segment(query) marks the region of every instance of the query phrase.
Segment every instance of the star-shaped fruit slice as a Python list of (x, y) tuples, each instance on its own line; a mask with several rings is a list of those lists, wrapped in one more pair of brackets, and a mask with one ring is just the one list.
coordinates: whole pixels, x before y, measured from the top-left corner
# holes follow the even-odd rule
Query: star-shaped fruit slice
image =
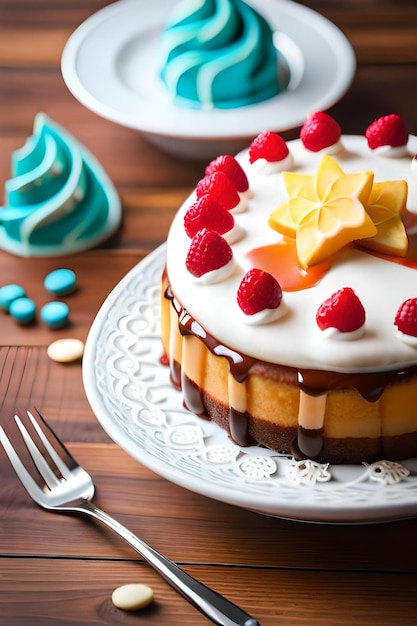
[(359, 241), (360, 245), (368, 249), (385, 254), (404, 257), (406, 255), (408, 247), (408, 239), (403, 221), (401, 216), (405, 210), (407, 197), (407, 183), (403, 180), (397, 180), (393, 181), (379, 182), (374, 183), (366, 208), (369, 215), (377, 228), (377, 233), (373, 237)]
[(315, 176), (294, 173), (282, 175), (290, 199), (271, 213), (269, 222), (270, 226), (285, 235), (295, 236), (297, 252), (300, 263), (305, 267), (321, 262), (351, 242), (376, 235), (377, 230), (365, 208), (372, 189), (373, 173), (369, 171), (346, 174), (335, 160), (328, 155), (324, 155)]

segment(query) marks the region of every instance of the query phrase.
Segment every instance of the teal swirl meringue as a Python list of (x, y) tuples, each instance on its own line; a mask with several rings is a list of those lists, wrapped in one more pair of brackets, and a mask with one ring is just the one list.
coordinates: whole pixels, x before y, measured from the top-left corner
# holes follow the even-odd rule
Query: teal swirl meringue
[(162, 51), (161, 78), (169, 92), (173, 95), (176, 103), (201, 108), (212, 107), (226, 109), (250, 105), (261, 102), (275, 96), (282, 90), (278, 74), (278, 53), (273, 41), (272, 30), (266, 20), (256, 11), (242, 0), (183, 0), (175, 9), (162, 35)]
[(33, 134), (21, 148), (11, 154), (11, 178), (5, 182), (5, 206), (0, 208), (0, 247), (14, 254), (22, 256), (55, 256), (77, 252), (93, 247), (111, 235), (119, 226), (121, 218), (121, 203), (113, 184), (93, 155), (62, 127), (40, 112), (35, 118)]

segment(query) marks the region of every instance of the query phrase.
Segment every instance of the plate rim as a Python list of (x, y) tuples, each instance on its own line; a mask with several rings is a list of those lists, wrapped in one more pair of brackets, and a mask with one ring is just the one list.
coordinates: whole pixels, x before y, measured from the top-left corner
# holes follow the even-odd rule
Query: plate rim
[[(277, 506), (272, 503), (265, 503), (264, 498), (255, 496), (250, 493), (240, 492), (209, 481), (196, 481), (196, 477), (182, 471), (177, 467), (168, 466), (145, 449), (138, 449), (138, 445), (114, 418), (108, 413), (96, 383), (94, 375), (94, 360), (97, 343), (103, 323), (126, 285), (135, 277), (153, 265), (163, 268), (166, 248), (166, 242), (146, 256), (130, 270), (111, 291), (98, 312), (91, 327), (86, 341), (82, 367), (82, 377), (87, 398), (97, 420), (113, 441), (140, 463), (158, 475), (188, 490), (213, 499), (261, 514), (290, 520), (315, 523), (348, 524), (366, 524), (380, 522), (386, 522), (415, 517), (417, 513), (417, 501), (409, 497), (408, 501), (381, 503), (370, 506), (368, 501), (362, 505), (350, 506), (326, 506), (321, 507), (305, 505), (301, 496), (297, 501), (291, 500), (286, 507), (281, 500)], [(417, 482), (417, 476), (413, 475), (410, 479)], [(213, 424), (214, 428), (221, 429), (217, 425)], [(380, 486), (376, 484), (375, 491)]]
[[(238, 109), (220, 110), (215, 108), (214, 115), (207, 116), (207, 112), (191, 109), (183, 109), (170, 103), (165, 110), (172, 114), (162, 127), (160, 117), (150, 123), (121, 110), (102, 102), (81, 79), (77, 67), (77, 56), (92, 32), (110, 18), (115, 19), (142, 4), (147, 0), (119, 0), (94, 13), (75, 29), (65, 44), (61, 59), (61, 73), (68, 89), (82, 104), (97, 114), (107, 119), (150, 135), (154, 135), (163, 138), (213, 142), (226, 139), (236, 140), (254, 136), (265, 129), (265, 125), (255, 119), (269, 117), (277, 122), (268, 124), (271, 130), (281, 132), (298, 127), (303, 123), (308, 112), (312, 110), (323, 110), (332, 106), (344, 96), (353, 81), (356, 69), (356, 56), (351, 44), (345, 34), (330, 20), (313, 9), (290, 0), (270, 0), (267, 6), (263, 5), (263, 12), (272, 11), (281, 11), (282, 15), (288, 15), (301, 22), (307, 20), (313, 24), (317, 24), (317, 32), (323, 41), (331, 41), (337, 68), (325, 94), (322, 93), (316, 102), (309, 102), (297, 116), (281, 124), (284, 107), (291, 110), (291, 100), (297, 92), (298, 86), (294, 91), (284, 92), (276, 97), (262, 103)], [(237, 118), (243, 120), (248, 127), (231, 132), (229, 123)], [(198, 116), (192, 125), (199, 128), (198, 132), (189, 126), (184, 120), (190, 116)], [(298, 46), (303, 45), (304, 38), (299, 37)], [(254, 7), (259, 0), (248, 0)], [(210, 119), (210, 129), (206, 126)], [(153, 7), (147, 4), (147, 10)], [(312, 79), (309, 74), (307, 82)], [(304, 86), (304, 78), (300, 81)], [(184, 119), (179, 121), (178, 115)]]

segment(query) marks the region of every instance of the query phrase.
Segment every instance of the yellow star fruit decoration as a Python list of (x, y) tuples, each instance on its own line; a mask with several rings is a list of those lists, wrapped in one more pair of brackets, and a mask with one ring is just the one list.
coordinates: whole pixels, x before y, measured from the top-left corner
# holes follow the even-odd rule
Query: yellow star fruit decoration
[(403, 180), (398, 180), (379, 183), (374, 183), (366, 208), (367, 212), (377, 228), (377, 234), (373, 237), (358, 242), (360, 245), (372, 250), (385, 254), (397, 256), (405, 256), (408, 248), (408, 240), (404, 224), (401, 218), (401, 215), (405, 209), (407, 197), (407, 183)]
[(270, 215), (269, 225), (282, 234), (295, 238), (298, 258), (303, 266), (307, 267), (326, 259), (351, 242), (359, 240), (361, 245), (377, 251), (393, 254), (405, 254), (407, 247), (407, 239), (401, 219), (401, 213), (405, 206), (407, 187), (405, 181), (393, 181), (373, 184), (373, 172), (367, 171), (347, 175), (332, 157), (324, 155), (315, 176), (286, 172), (282, 175), (289, 199)]

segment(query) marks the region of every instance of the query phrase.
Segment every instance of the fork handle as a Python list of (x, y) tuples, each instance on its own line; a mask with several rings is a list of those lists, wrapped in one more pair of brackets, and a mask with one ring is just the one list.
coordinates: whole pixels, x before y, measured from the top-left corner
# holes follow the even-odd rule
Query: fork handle
[(105, 512), (98, 508), (90, 501), (86, 501), (76, 506), (76, 510), (92, 517), (102, 522), (116, 532), (150, 564), (166, 581), (200, 611), (219, 626), (260, 626), (257, 621), (236, 605), (185, 572), (173, 562), (162, 555)]

